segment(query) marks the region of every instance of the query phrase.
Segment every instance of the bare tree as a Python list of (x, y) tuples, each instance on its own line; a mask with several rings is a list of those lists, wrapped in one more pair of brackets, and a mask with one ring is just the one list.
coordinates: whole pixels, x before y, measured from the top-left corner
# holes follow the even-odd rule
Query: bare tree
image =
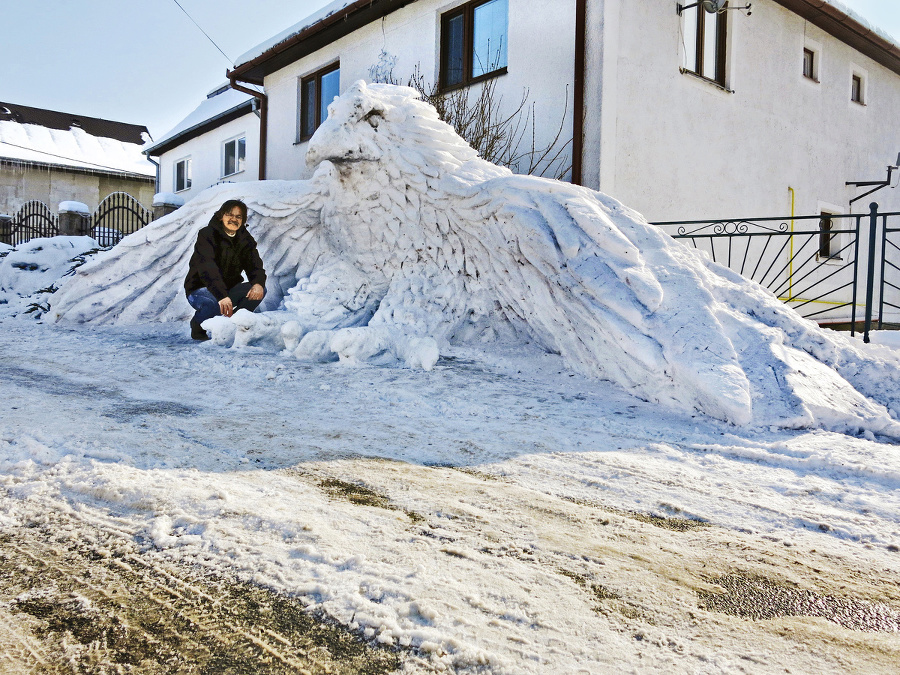
[[(536, 129), (536, 103), (529, 101), (530, 91), (526, 88), (517, 104), (504, 113), (503, 97), (496, 92), (497, 79), (493, 78), (471, 87), (441, 91), (436, 83), (428, 83), (418, 64), (406, 84), (418, 91), (424, 101), (434, 106), (440, 118), (449, 124), (487, 161), (509, 168), (516, 173), (536, 175), (565, 180), (571, 177), (571, 157), (568, 151), (572, 142), (571, 138), (563, 139), (568, 107), (568, 85), (566, 89), (566, 105), (554, 137), (544, 145), (538, 145)], [(373, 82), (399, 84), (392, 73), (396, 58), (382, 51), (377, 65), (371, 68), (369, 73)]]

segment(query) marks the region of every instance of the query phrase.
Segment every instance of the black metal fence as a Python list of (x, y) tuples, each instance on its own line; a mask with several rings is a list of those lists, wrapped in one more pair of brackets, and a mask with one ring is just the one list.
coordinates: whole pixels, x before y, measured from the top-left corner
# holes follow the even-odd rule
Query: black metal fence
[(59, 217), (52, 212), (44, 203), (38, 200), (31, 200), (22, 206), (15, 214), (12, 219), (10, 239), (9, 243), (16, 246), (35, 238), (56, 236), (59, 232)]
[[(79, 231), (94, 238), (103, 248), (113, 246), (126, 236), (149, 224), (153, 220), (152, 212), (144, 207), (133, 196), (123, 192), (116, 192), (107, 196), (98, 206), (94, 213), (84, 219)], [(17, 246), (37, 237), (51, 237), (60, 234), (59, 216), (53, 213), (47, 205), (37, 200), (31, 200), (24, 205), (13, 215), (10, 235), (8, 243)]]
[(895, 315), (900, 319), (900, 213), (879, 213), (877, 204), (872, 203), (869, 214), (825, 214), (779, 218), (734, 219), (707, 221), (674, 221), (654, 223), (675, 238), (709, 254), (712, 259), (771, 290), (776, 296), (803, 316), (823, 324), (846, 325), (854, 333), (861, 328), (865, 341), (875, 321), (880, 328)]
[(103, 247), (113, 246), (123, 238), (148, 224), (152, 221), (152, 212), (144, 207), (132, 196), (123, 192), (117, 192), (109, 195), (102, 201), (92, 216), (90, 226), (90, 235)]

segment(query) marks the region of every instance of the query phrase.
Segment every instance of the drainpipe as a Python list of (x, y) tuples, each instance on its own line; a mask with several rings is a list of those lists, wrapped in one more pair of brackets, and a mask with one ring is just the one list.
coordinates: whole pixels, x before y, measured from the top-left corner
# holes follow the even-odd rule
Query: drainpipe
[(237, 77), (233, 74), (231, 70), (226, 70), (226, 74), (233, 89), (252, 95), (259, 100), (259, 114), (260, 120), (259, 143), (259, 180), (266, 180), (266, 157), (267, 135), (267, 119), (268, 99), (265, 93), (256, 91), (237, 84)]
[(582, 185), (583, 142), (584, 124), (585, 68), (586, 54), (586, 12), (587, 0), (576, 0), (574, 82), (572, 165), (572, 183), (576, 185)]
[(161, 168), (159, 163), (151, 158), (150, 155), (146, 155), (148, 161), (156, 166), (155, 187), (155, 194), (158, 194), (160, 192), (161, 172)]

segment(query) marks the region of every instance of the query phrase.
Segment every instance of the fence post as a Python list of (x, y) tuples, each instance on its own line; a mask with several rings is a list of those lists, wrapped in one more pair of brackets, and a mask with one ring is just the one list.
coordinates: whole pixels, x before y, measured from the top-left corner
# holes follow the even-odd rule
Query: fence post
[(152, 205), (153, 211), (153, 220), (157, 220), (171, 213), (184, 205), (184, 200), (181, 196), (170, 193), (158, 193), (154, 196)]
[(867, 281), (866, 296), (865, 319), (863, 340), (866, 344), (870, 341), (869, 334), (871, 327), (872, 318), (875, 269), (876, 240), (877, 226), (878, 204), (874, 202), (870, 203), (869, 244), (869, 252), (867, 270)]
[(90, 235), (91, 230), (90, 221), (90, 209), (84, 203), (73, 201), (64, 201), (59, 204), (59, 234), (67, 236), (79, 236)]
[(0, 214), (0, 243), (12, 244), (12, 217), (6, 214)]

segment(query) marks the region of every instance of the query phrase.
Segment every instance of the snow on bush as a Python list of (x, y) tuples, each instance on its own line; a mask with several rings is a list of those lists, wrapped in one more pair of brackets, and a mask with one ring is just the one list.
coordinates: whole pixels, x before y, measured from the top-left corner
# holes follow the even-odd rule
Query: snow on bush
[(611, 381), (644, 399), (740, 424), (750, 423), (824, 427), (900, 434), (886, 407), (900, 411), (900, 359), (890, 350), (868, 346), (805, 321), (766, 290), (676, 242), (617, 201), (598, 192), (552, 180), (515, 175), (481, 159), (411, 88), (357, 83), (329, 107), (329, 116), (310, 141), (307, 160), (318, 167), (311, 181), (271, 181), (211, 187), (176, 212), (125, 238), (118, 246), (82, 268), (51, 303), (54, 317), (68, 322), (126, 322), (186, 319), (192, 314), (181, 288), (197, 232), (225, 198), (242, 197), (251, 210), (248, 226), (257, 239), (269, 276), (266, 312), (207, 322), (215, 346), (262, 344), (291, 351), (299, 358), (383, 363), (394, 360), (429, 369), (448, 345), (535, 344), (561, 356), (573, 371)]

